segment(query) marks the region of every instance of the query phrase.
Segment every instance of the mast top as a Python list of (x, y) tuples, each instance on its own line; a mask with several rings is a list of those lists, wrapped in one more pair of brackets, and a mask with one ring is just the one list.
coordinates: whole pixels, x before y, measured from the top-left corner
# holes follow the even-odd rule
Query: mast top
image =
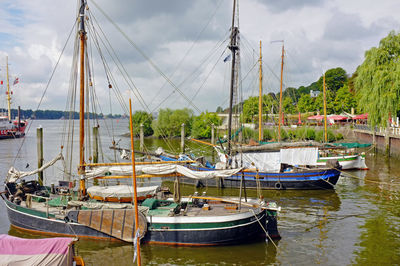
[(82, 34), (86, 34), (84, 22), (85, 10), (87, 3), (85, 0), (81, 0), (81, 5), (79, 11), (79, 15), (80, 23), (79, 32)]

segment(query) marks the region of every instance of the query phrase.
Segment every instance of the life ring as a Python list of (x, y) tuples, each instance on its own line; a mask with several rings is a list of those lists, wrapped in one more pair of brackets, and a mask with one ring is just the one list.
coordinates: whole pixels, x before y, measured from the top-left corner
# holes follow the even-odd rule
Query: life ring
[(282, 189), (282, 186), (280, 182), (276, 182), (275, 184), (275, 188), (278, 189)]

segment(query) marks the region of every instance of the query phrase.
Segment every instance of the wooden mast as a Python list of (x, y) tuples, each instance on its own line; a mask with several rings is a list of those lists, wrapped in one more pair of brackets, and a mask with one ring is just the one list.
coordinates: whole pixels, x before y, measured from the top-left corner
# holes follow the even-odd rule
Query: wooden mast
[(9, 83), (9, 79), (8, 64), (8, 56), (6, 56), (6, 71), (7, 87), (7, 98), (8, 114), (8, 118), (10, 122), (11, 120), (11, 95)]
[(238, 27), (235, 27), (236, 2), (236, 0), (234, 0), (233, 3), (233, 13), (232, 17), (231, 36), (231, 42), (229, 48), (231, 50), (232, 56), (231, 77), (230, 90), (229, 113), (228, 120), (228, 147), (227, 151), (228, 157), (231, 153), (231, 133), (232, 121), (233, 97), (235, 73), (236, 55), (236, 51), (238, 50), (237, 41)]
[(282, 94), (283, 78), (283, 74), (284, 56), (284, 44), (282, 44), (282, 48), (281, 63), (281, 69), (280, 86), (280, 95), (279, 110), (279, 114), (278, 131), (278, 142), (281, 142), (281, 123), (283, 119), (282, 112)]
[(85, 9), (85, 1), (81, 0), (81, 4), (79, 13), (80, 21), (80, 28), (79, 32), (80, 38), (80, 94), (79, 125), (79, 164), (78, 173), (80, 176), (80, 192), (82, 197), (86, 194), (85, 181), (84, 177), (85, 169), (84, 162), (85, 164), (84, 155), (84, 133), (85, 107), (84, 109), (85, 101), (85, 97), (84, 93), (85, 87), (84, 85), (85, 81), (85, 71), (84, 73), (85, 63), (84, 59), (85, 55), (85, 47), (86, 35), (84, 23)]
[[(136, 180), (135, 163), (134, 139), (133, 134), (132, 110), (132, 108), (131, 99), (129, 99), (129, 104), (130, 124), (130, 131), (131, 145), (132, 173), (132, 180), (134, 191), (134, 198), (135, 218), (135, 236), (133, 237), (136, 237), (136, 233), (139, 228), (138, 212), (137, 193), (137, 184)], [(137, 243), (137, 265), (141, 266), (140, 245), (140, 241), (138, 238)]]
[(263, 133), (262, 116), (262, 78), (263, 80), (262, 71), (262, 43), (260, 39), (260, 48), (259, 67), (259, 141), (260, 143), (263, 139)]
[(325, 72), (323, 75), (323, 95), (324, 111), (324, 138), (325, 144), (327, 141), (327, 122), (326, 105), (326, 93), (325, 76)]

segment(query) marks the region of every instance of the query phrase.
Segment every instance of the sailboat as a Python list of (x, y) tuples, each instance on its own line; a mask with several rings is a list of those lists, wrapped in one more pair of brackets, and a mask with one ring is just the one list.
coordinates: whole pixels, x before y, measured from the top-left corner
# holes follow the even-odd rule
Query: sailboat
[[(25, 136), (25, 130), (27, 126), (28, 122), (25, 120), (21, 120), (20, 113), (20, 109), (18, 106), (18, 115), (16, 119), (12, 120), (11, 113), (11, 98), (12, 92), (10, 89), (9, 79), (8, 66), (8, 57), (6, 57), (6, 84), (7, 88), (6, 92), (7, 108), (8, 112), (5, 114), (0, 112), (0, 139), (19, 138)], [(16, 78), (15, 84), (19, 81)]]
[[(282, 146), (276, 151), (260, 152), (247, 152), (243, 146), (233, 147), (232, 136), (232, 122), (233, 100), (234, 90), (237, 85), (237, 74), (238, 64), (236, 58), (239, 58), (239, 30), (235, 21), (236, 15), (234, 6), (234, 13), (232, 21), (230, 49), (232, 54), (232, 61), (228, 125), (228, 134), (227, 147), (223, 148), (216, 145), (211, 144), (216, 150), (219, 156), (220, 160), (213, 168), (197, 164), (190, 164), (186, 166), (195, 171), (215, 171), (215, 169), (241, 169), (236, 173), (218, 180), (207, 180), (207, 186), (221, 186), (237, 188), (245, 187), (250, 188), (273, 189), (333, 189), (339, 179), (340, 173), (340, 167), (337, 163), (337, 160), (328, 160), (323, 167), (317, 166), (318, 152), (318, 147), (305, 147), (302, 145), (291, 145), (290, 148)], [(284, 54), (284, 47), (282, 44), (282, 54), (280, 92), (279, 127), (278, 128), (279, 134), (278, 145), (281, 145), (280, 141), (281, 123), (283, 119), (282, 107), (282, 85)], [(262, 94), (262, 81), (261, 42), (260, 45), (260, 102)], [(182, 182), (193, 184), (201, 185), (202, 181), (184, 178)], [(259, 136), (261, 137), (262, 128), (261, 115), (262, 111), (260, 103), (259, 108), (260, 130)]]
[[(78, 84), (79, 90), (79, 154), (78, 175), (79, 189), (75, 192), (73, 180), (61, 181), (58, 186), (46, 187), (34, 180), (28, 181), (20, 180), (41, 172), (50, 167), (59, 160), (64, 161), (63, 146), (58, 156), (38, 169), (30, 172), (22, 172), (12, 167), (9, 171), (6, 180), (6, 191), (1, 196), (6, 206), (11, 225), (17, 229), (51, 235), (70, 236), (106, 240), (118, 240), (135, 243), (138, 238), (145, 242), (174, 245), (214, 245), (235, 244), (267, 238), (280, 238), (277, 228), (277, 214), (279, 207), (273, 202), (265, 202), (262, 198), (245, 202), (240, 198), (218, 198), (195, 194), (185, 198), (179, 197), (179, 176), (187, 176), (197, 179), (210, 179), (219, 178), (237, 173), (240, 169), (217, 170), (210, 172), (201, 172), (193, 171), (183, 165), (152, 162), (135, 162), (133, 154), (131, 163), (110, 163), (86, 162), (85, 155), (85, 125), (88, 121), (85, 117), (86, 105), (85, 90), (93, 84), (84, 71), (90, 68), (86, 51), (87, 33), (85, 29), (88, 19), (84, 14), (88, 9), (86, 0), (81, 0), (78, 14), (77, 49), (76, 55), (80, 59), (75, 62), (79, 67), (79, 79), (75, 79), (71, 84)], [(156, 189), (151, 197), (145, 196), (138, 204), (136, 177), (165, 177), (174, 176), (177, 184), (174, 199), (158, 195), (160, 191)], [(133, 202), (127, 197), (120, 197), (127, 194), (126, 187), (123, 192), (121, 186), (112, 186), (112, 192), (107, 192), (105, 187), (88, 186), (89, 181), (98, 180), (106, 181), (112, 179), (133, 178), (133, 184), (129, 189), (134, 193)], [(131, 145), (134, 152), (132, 126), (131, 125)], [(69, 174), (69, 169), (63, 169), (64, 174)], [(131, 105), (128, 113), (132, 114)], [(75, 69), (72, 73), (78, 73)]]

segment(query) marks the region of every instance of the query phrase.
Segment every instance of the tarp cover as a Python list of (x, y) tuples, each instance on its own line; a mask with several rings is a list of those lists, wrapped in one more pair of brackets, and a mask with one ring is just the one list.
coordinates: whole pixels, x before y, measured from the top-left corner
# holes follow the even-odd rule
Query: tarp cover
[[(133, 197), (134, 191), (133, 186), (127, 185), (117, 185), (113, 186), (109, 186), (105, 187), (101, 186), (93, 186), (88, 188), (87, 191), (91, 197), (97, 196), (105, 199), (106, 198), (129, 198)], [(154, 196), (156, 193), (159, 186), (148, 186), (146, 187), (137, 187), (137, 196), (139, 197)]]
[(248, 153), (238, 154), (234, 156), (233, 161), (233, 166), (237, 165), (240, 166), (241, 159), (243, 162), (243, 168), (256, 168), (263, 171), (274, 172), (279, 172), (281, 163), (280, 162), (280, 152), (263, 152), (257, 153)]
[(281, 149), (280, 154), (281, 163), (283, 163), (295, 166), (298, 165), (317, 165), (318, 155), (318, 148), (316, 147), (308, 147), (304, 148), (295, 148)]
[(73, 259), (73, 253), (70, 244), (75, 240), (72, 238), (66, 238), (62, 237), (58, 238), (32, 239), (25, 239), (11, 236), (4, 234), (0, 234), (0, 265), (14, 265), (18, 266), (33, 265), (72, 265)]
[[(242, 170), (242, 168), (231, 169), (225, 170), (203, 171), (196, 171), (189, 169), (185, 166), (174, 164), (155, 164), (153, 165), (136, 165), (135, 168), (137, 174), (144, 173), (142, 174), (164, 175), (168, 175), (176, 173), (182, 174), (184, 176), (195, 179), (208, 179), (220, 177), (228, 177), (233, 175)], [(118, 175), (132, 175), (132, 166), (114, 166), (112, 167), (99, 167), (92, 169), (86, 171), (86, 178), (93, 178), (105, 175), (105, 174)]]

